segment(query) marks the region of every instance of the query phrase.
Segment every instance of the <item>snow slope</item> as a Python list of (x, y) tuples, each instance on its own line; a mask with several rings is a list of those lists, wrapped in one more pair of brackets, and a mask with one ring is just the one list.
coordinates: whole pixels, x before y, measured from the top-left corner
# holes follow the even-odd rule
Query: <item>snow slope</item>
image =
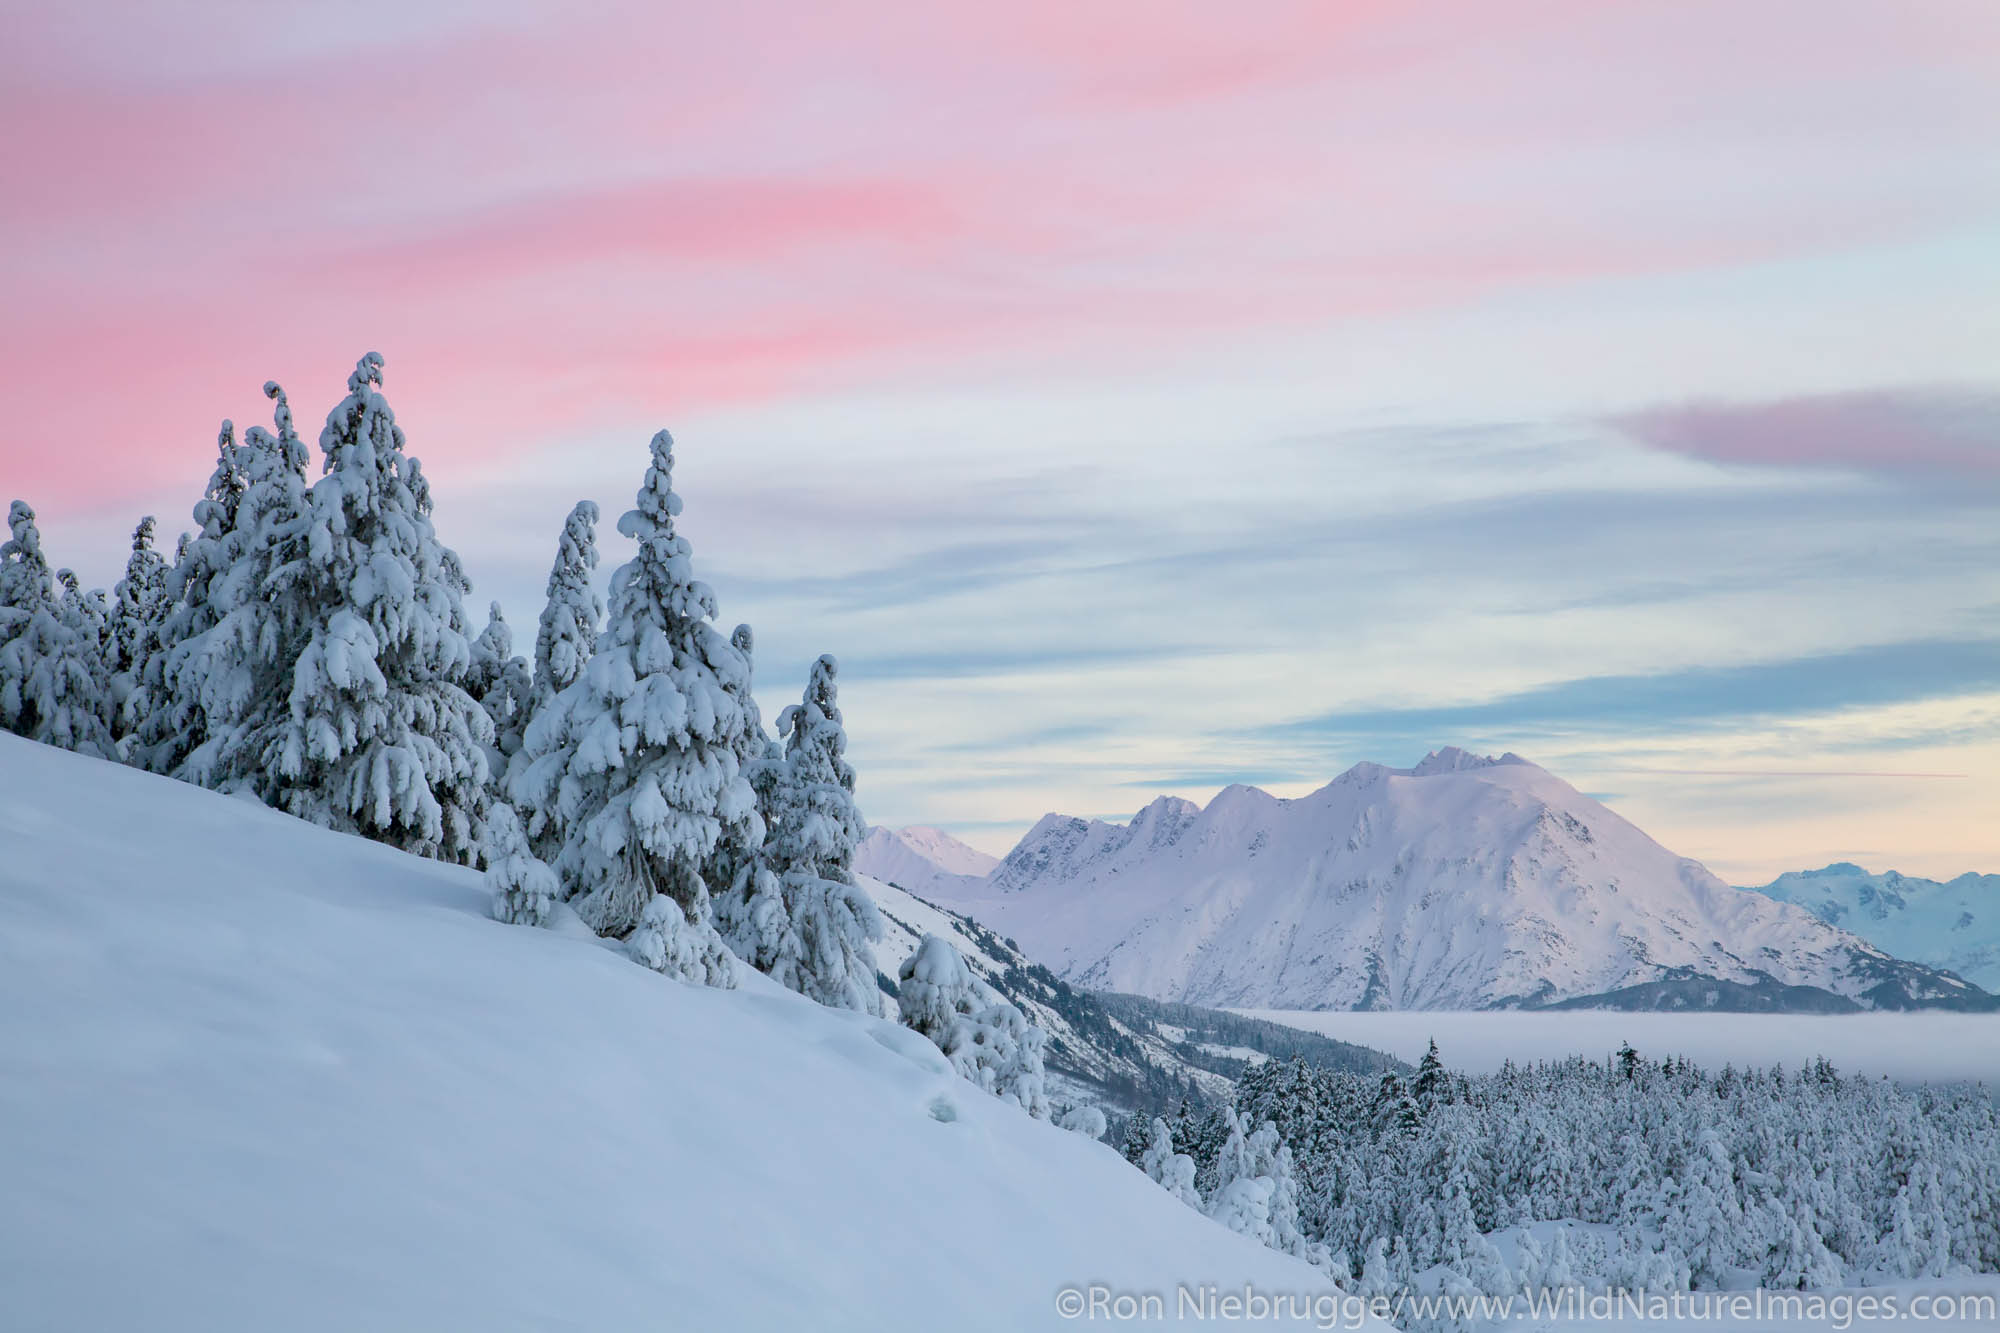
[(1485, 759), (1447, 748), (1408, 770), (1363, 763), (1309, 796), (1286, 801), (1245, 785), (1226, 788), (1205, 807), (1162, 796), (1124, 825), (1046, 815), (986, 880), (934, 883), (940, 900), (981, 920), (1076, 984), (1219, 1007), (1449, 1009), (1548, 1003), (1648, 987), (1607, 1001), (1649, 1007), (1751, 1005), (1901, 1007), (1912, 1002), (1987, 1005), (1990, 997), (1930, 970), (1897, 960), (1800, 909), (1730, 887), (1697, 863), (1674, 855), (1615, 813), (1519, 756)]
[(1170, 1292), (1182, 1280), (1317, 1290), (1316, 1274), (1178, 1206), (1107, 1147), (1034, 1121), (951, 1075), (929, 1044), (892, 1024), (822, 1008), (764, 984), (722, 993), (663, 979), (585, 936), (495, 924), (479, 877), (171, 781), (0, 735), (0, 1120), (6, 1203), (0, 1210), (0, 1328), (27, 1330), (440, 1330), (444, 1329), (1011, 1330), (1059, 1326), (1056, 1291), (1080, 1280)]
[(1964, 874), (1946, 882), (1888, 872), (1875, 875), (1852, 863), (1839, 863), (1817, 870), (1788, 873), (1753, 891), (1805, 908), (1819, 919), (1852, 932), (1892, 955), (1954, 972), (1976, 985), (1989, 990), (2000, 989), (2000, 875)]
[[(1048, 1035), (1045, 1058), (1050, 1096), (1058, 1108), (1091, 1103), (1118, 1115), (1166, 1113), (1170, 1106), (1190, 1097), (1209, 1104), (1228, 1101), (1241, 1066), (1270, 1058), (1269, 1050), (1245, 1046), (1222, 1048), (1189, 1040), (1189, 1030), (1154, 1020), (1129, 1001), (1072, 988), (979, 923), (864, 874), (856, 877), (883, 916), (884, 938), (874, 946), (878, 971), (892, 979), (926, 934), (940, 935), (960, 951), (973, 974), (1016, 1005)], [(1247, 1034), (1283, 1056), (1298, 1054), (1324, 1067), (1372, 1073), (1393, 1063), (1379, 1053), (1322, 1037), (1303, 1047), (1267, 1038), (1292, 1036), (1290, 1028), (1276, 1032), (1251, 1030)], [(1226, 1022), (1231, 1016), (1203, 1010), (1189, 1019)]]
[(981, 879), (999, 865), (999, 859), (973, 848), (932, 827), (914, 826), (902, 829), (872, 828), (855, 850), (854, 867), (859, 872), (888, 883), (892, 883), (920, 897), (938, 897), (936, 889), (940, 884), (947, 893), (962, 882)]

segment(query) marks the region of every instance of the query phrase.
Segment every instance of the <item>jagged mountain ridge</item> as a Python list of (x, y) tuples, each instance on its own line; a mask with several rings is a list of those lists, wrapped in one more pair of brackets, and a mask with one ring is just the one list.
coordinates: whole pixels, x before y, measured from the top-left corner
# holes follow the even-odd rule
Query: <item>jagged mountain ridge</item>
[(1845, 861), (1819, 869), (1785, 874), (1753, 891), (1804, 908), (1819, 919), (1857, 935), (1893, 955), (1951, 971), (1988, 991), (2000, 986), (2000, 875), (1965, 873), (1946, 882), (1889, 871), (1877, 874)]
[(1448, 1009), (1546, 1005), (1595, 998), (1642, 1007), (1732, 1007), (1733, 987), (1702, 987), (1704, 978), (1784, 998), (1794, 986), (1825, 992), (1835, 1007), (1990, 1007), (1993, 999), (1955, 977), (1897, 959), (1791, 905), (1730, 887), (1696, 862), (1674, 855), (1615, 813), (1519, 755), (1484, 758), (1450, 748), (1406, 770), (1364, 762), (1307, 796), (1285, 801), (1241, 784), (1224, 789), (1206, 806), (1162, 796), (1125, 824), (1046, 815), (987, 878), (933, 881), (937, 900), (1019, 941), (1023, 950), (1074, 984), (1216, 1007)]

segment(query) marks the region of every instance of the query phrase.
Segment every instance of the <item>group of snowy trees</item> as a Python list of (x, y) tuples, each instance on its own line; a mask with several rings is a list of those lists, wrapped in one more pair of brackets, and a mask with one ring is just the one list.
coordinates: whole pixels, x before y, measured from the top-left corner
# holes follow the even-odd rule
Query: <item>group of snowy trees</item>
[[(220, 428), (214, 470), (170, 562), (154, 550), (154, 519), (139, 522), (124, 577), (108, 597), (47, 564), (31, 507), (14, 501), (0, 553), (0, 727), (33, 739), (255, 799), (313, 822), (437, 859), (485, 868), (501, 920), (544, 925), (561, 904), (654, 970), (711, 986), (736, 986), (745, 963), (821, 1004), (879, 1015), (883, 1001), (872, 949), (883, 925), (850, 866), (862, 834), (831, 655), (813, 662), (801, 702), (783, 709), (772, 737), (752, 696), (753, 636), (747, 624), (721, 635), (715, 592), (694, 577), (690, 544), (678, 533), (672, 436), (657, 433), (635, 505), (617, 524), (637, 550), (611, 577), (608, 603), (595, 592), (597, 505), (577, 503), (561, 531), (530, 661), (518, 654), (497, 602), (475, 636), (464, 614), (471, 582), (433, 529), (430, 487), (381, 391), (383, 358), (372, 353), (358, 363), (319, 437), (320, 478), (280, 387), (266, 383), (276, 430)], [(945, 940), (927, 940), (916, 972), (906, 965), (904, 1022), (931, 1037), (968, 1079), (1046, 1119), (1040, 1029), (974, 976)]]
[(267, 384), (275, 430), (221, 428), (213, 474), (170, 561), (155, 551), (153, 519), (138, 524), (125, 574), (109, 597), (48, 564), (30, 506), (14, 501), (0, 555), (0, 727), (30, 738), (256, 799), (328, 828), (361, 834), (413, 853), (488, 869), (501, 917), (539, 925), (562, 903), (658, 971), (715, 985), (735, 985), (740, 958), (821, 1004), (880, 1012), (872, 950), (881, 924), (849, 868), (861, 832), (831, 656), (814, 663), (802, 702), (784, 710), (772, 738), (752, 698), (751, 631), (718, 632), (715, 594), (694, 576), (688, 542), (675, 531), (672, 437), (658, 433), (635, 507), (618, 524), (638, 550), (613, 577), (608, 607), (594, 591), (596, 505), (578, 504), (561, 533), (531, 663), (517, 655), (496, 603), (484, 631), (472, 634), (463, 604), (471, 588), (458, 558), (434, 533), (429, 485), (381, 391), (383, 358), (372, 353), (359, 362), (319, 436), (320, 477), (278, 385)]
[[(1234, 1106), (1131, 1128), (1125, 1155), (1182, 1200), (1293, 1253), (1331, 1253), (1330, 1272), (1365, 1294), (1408, 1288), (1427, 1269), (1440, 1285), (1500, 1293), (1571, 1283), (1662, 1291), (1743, 1284), (1800, 1290), (2000, 1268), (2000, 1112), (1982, 1087), (1898, 1087), (1885, 1081), (1840, 1076), (1823, 1059), (1795, 1075), (1782, 1070), (1705, 1072), (1683, 1061), (1648, 1062), (1629, 1050), (1605, 1064), (1574, 1060), (1471, 1078), (1447, 1073), (1433, 1048), (1411, 1079), (1391, 1071), (1378, 1079), (1296, 1063), (1255, 1065), (1239, 1082)], [(1510, 1269), (1489, 1237), (1513, 1231), (1517, 1256)], [(1557, 1228), (1539, 1244), (1528, 1227), (1557, 1220), (1596, 1225)], [(1291, 1216), (1302, 1242), (1277, 1240)], [(1272, 1182), (1244, 1190), (1246, 1173)]]
[(1266, 1121), (1253, 1131), (1247, 1116), (1225, 1106), (1212, 1113), (1223, 1133), (1211, 1159), (1205, 1165), (1208, 1182), (1206, 1201), (1197, 1181), (1204, 1171), (1189, 1154), (1176, 1151), (1171, 1128), (1163, 1118), (1132, 1122), (1125, 1150), (1148, 1176), (1181, 1202), (1203, 1212), (1229, 1228), (1340, 1277), (1346, 1277), (1346, 1260), (1306, 1235), (1301, 1223), (1299, 1186), (1291, 1147), (1280, 1139), (1274, 1122)]

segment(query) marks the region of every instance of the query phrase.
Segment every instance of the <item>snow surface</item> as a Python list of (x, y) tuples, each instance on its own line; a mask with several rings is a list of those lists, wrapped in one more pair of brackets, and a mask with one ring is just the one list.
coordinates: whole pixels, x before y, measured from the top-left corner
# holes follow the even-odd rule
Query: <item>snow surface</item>
[(1617, 814), (1517, 755), (1491, 760), (1445, 749), (1407, 770), (1362, 763), (1307, 797), (1284, 801), (1252, 786), (1228, 786), (1205, 807), (1163, 796), (1124, 824), (1046, 815), (988, 877), (938, 876), (928, 895), (1005, 935), (1073, 984), (1205, 1005), (1295, 1008), (1453, 1009), (1592, 996), (1682, 973), (1754, 984), (1762, 974), (1858, 999), (1892, 971), (1962, 994), (1964, 986), (1902, 963), (1793, 906), (1729, 886), (1695, 862), (1672, 854)]
[(1788, 873), (1753, 891), (1803, 907), (1821, 920), (1848, 930), (1891, 954), (1952, 971), (1988, 991), (2000, 989), (2000, 875), (1965, 874), (1944, 882), (1890, 872), (1873, 874), (1851, 863), (1838, 863), (1819, 870)]
[(0, 735), (0, 1138), (9, 1145), (0, 1222), (0, 1328), (30, 1330), (676, 1329), (697, 1330), (1012, 1330), (1062, 1326), (1056, 1292), (1076, 1281), (1171, 1293), (1179, 1282), (1321, 1291), (1316, 1273), (1180, 1207), (1109, 1148), (1029, 1118), (954, 1077), (929, 1043), (884, 1021), (822, 1008), (755, 978), (742, 992), (706, 990), (648, 972), (562, 918), (557, 930), (494, 923), (480, 877), (168, 780)]
[(1725, 1063), (1766, 1068), (1779, 1061), (1791, 1070), (1823, 1053), (1839, 1070), (1908, 1081), (1983, 1081), (2000, 1092), (2000, 1015), (1941, 1012), (1871, 1013), (1837, 1015), (1676, 1013), (1579, 1010), (1552, 1012), (1493, 1011), (1339, 1012), (1245, 1009), (1237, 1012), (1342, 1040), (1367, 1045), (1414, 1063), (1434, 1037), (1446, 1066), (1472, 1073), (1492, 1073), (1507, 1059), (1519, 1064), (1570, 1058), (1605, 1059), (1627, 1042), (1649, 1059), (1680, 1055), (1717, 1070)]

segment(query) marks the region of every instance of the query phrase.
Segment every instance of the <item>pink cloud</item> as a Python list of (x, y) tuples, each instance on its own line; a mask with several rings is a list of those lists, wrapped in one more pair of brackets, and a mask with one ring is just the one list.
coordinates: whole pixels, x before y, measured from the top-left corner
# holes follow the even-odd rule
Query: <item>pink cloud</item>
[(1838, 467), (1883, 472), (1939, 473), (1988, 478), (2000, 476), (2000, 394), (1970, 391), (1910, 390), (1827, 395), (1756, 404), (1692, 404), (1658, 409), (1621, 418), (1617, 424), (1648, 446), (1722, 463), (1774, 466)]
[[(451, 22), (394, 7), (330, 34), (312, 16), (210, 3), (174, 19), (43, 7), (0, 56), (0, 118), (39, 129), (0, 143), (0, 224), (12, 261), (0, 275), (0, 353), (11, 398), (5, 484), (53, 506), (104, 495), (107, 469), (138, 489), (199, 475), (219, 415), (261, 415), (260, 382), (278, 376), (306, 416), (368, 347), (389, 355), (389, 389), (427, 460), (496, 457), (602, 426), (829, 388), (894, 386), (1059, 358), (1066, 370), (1345, 321), (1467, 305), (1560, 284), (1737, 265), (1892, 240), (1960, 224), (1995, 202), (1963, 160), (2000, 108), (1974, 36), (1993, 28), (1990, 7), (1943, 5), (1892, 21), (1769, 0), (1705, 25), (1676, 5), (1285, 3), (1222, 20), (1205, 4), (939, 6), (878, 0), (831, 6), (482, 7), (477, 18)], [(1889, 79), (1880, 96), (1856, 97), (1857, 69)], [(64, 452), (87, 436), (94, 463), (87, 476)], [(1824, 152), (1835, 129), (1860, 157)]]

